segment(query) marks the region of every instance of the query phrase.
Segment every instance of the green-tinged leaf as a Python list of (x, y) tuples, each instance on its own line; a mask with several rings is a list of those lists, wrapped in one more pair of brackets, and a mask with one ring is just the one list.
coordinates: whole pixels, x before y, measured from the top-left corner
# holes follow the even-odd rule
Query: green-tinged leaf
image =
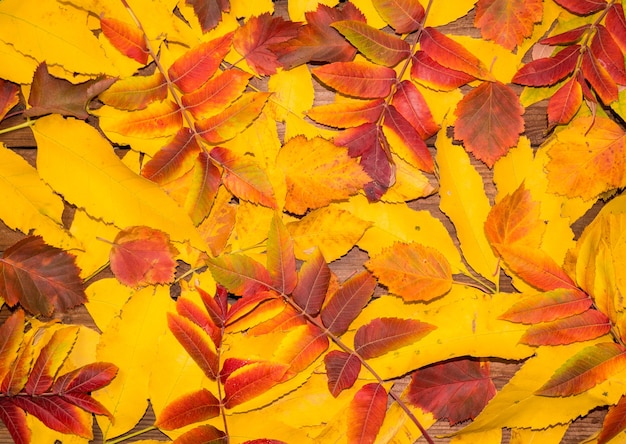
[(579, 314), (590, 308), (593, 302), (591, 298), (583, 292), (575, 289), (568, 289), (563, 288), (545, 292), (529, 294), (524, 296), (506, 312), (499, 316), (499, 319), (504, 319), (509, 321), (530, 324), (553, 321), (562, 318)]
[(579, 314), (549, 322), (536, 324), (532, 325), (522, 337), (520, 341), (525, 344), (536, 346), (539, 345), (559, 345), (568, 344), (574, 342), (591, 340), (602, 336), (610, 331), (611, 325), (607, 316), (595, 309), (591, 309)]
[(246, 255), (238, 254), (229, 254), (214, 258), (207, 259), (207, 264), (216, 281), (225, 287), (231, 292), (238, 295), (242, 295), (248, 293), (253, 293), (260, 289), (271, 286), (271, 278), (266, 268)]
[(135, 110), (142, 109), (152, 102), (164, 100), (167, 96), (168, 91), (166, 82), (162, 73), (157, 70), (154, 74), (145, 76), (133, 76), (118, 80), (103, 92), (98, 95), (99, 100), (107, 105), (124, 110)]
[(334, 22), (332, 26), (336, 29), (354, 46), (368, 59), (377, 64), (392, 67), (410, 55), (410, 46), (406, 41), (377, 29), (361, 21), (350, 20)]
[(38, 119), (34, 129), (38, 147), (37, 167), (41, 177), (68, 201), (84, 209), (91, 215), (122, 228), (127, 226), (146, 225), (159, 229), (170, 234), (171, 238), (176, 241), (188, 240), (196, 247), (206, 252), (207, 248), (195, 229), (191, 221), (181, 208), (154, 183), (136, 174), (124, 164), (114, 152), (110, 144), (92, 127), (83, 122), (74, 120), (66, 120), (59, 116), (51, 116)]
[(399, 34), (410, 33), (416, 31), (421, 25), (425, 12), (423, 7), (418, 0), (373, 0), (372, 2), (376, 10), (383, 19), (386, 22)]

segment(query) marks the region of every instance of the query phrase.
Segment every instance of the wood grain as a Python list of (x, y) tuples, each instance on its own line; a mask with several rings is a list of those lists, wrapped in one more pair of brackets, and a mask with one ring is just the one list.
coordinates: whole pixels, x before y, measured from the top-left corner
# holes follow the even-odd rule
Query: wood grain
[[(544, 101), (527, 108), (524, 117), (526, 128), (525, 133), (534, 147), (540, 146), (546, 135), (546, 105)], [(34, 139), (31, 131), (27, 128), (0, 135), (0, 142), (13, 149), (33, 165), (36, 165), (36, 152)], [(594, 433), (601, 425), (606, 409), (599, 409), (582, 419), (575, 421), (566, 434), (562, 442), (567, 443), (580, 442)], [(346, 256), (331, 264), (331, 268), (342, 280), (361, 268), (368, 255), (355, 247)], [(446, 228), (454, 235), (455, 231), (451, 221), (439, 210), (439, 196), (435, 194), (425, 199), (421, 199), (411, 202), (410, 206), (415, 209), (427, 210), (442, 221)], [(495, 361), (491, 367), (494, 380), (498, 388), (502, 387), (520, 367), (520, 363)], [(95, 328), (94, 324), (87, 312), (82, 306), (60, 316), (63, 322), (80, 324)], [(444, 32), (468, 35), (476, 32), (472, 25), (474, 16), (470, 15), (446, 26)], [(0, 252), (24, 237), (24, 234), (12, 231), (0, 221)], [(492, 201), (495, 194), (491, 171), (481, 162), (473, 161), (473, 164), (483, 177), (487, 194)], [(597, 203), (587, 214), (573, 225), (577, 236), (593, 218), (602, 206)], [(445, 422), (439, 422), (429, 430), (433, 437), (449, 434), (461, 427), (451, 427)], [(328, 103), (333, 100), (333, 94), (320, 87), (316, 87), (316, 104)], [(23, 123), (23, 119), (18, 115), (0, 122), (0, 130)], [(138, 424), (135, 431), (151, 426), (155, 417), (149, 409), (142, 422)], [(157, 431), (152, 431), (128, 442), (140, 439), (166, 439), (165, 435)], [(12, 442), (7, 430), (0, 423), (0, 444), (7, 444)], [(277, 14), (286, 17), (286, 0), (275, 1)], [(5, 306), (0, 311), (0, 323), (5, 320), (9, 312)], [(504, 430), (502, 443), (509, 443), (510, 431)], [(66, 213), (66, 224), (71, 222), (72, 209), (68, 206)], [(436, 443), (448, 443), (450, 438), (435, 438)], [(101, 439), (96, 425), (96, 435), (93, 442), (100, 443)], [(502, 290), (512, 290), (510, 284), (504, 286)], [(435, 139), (427, 141), (431, 149)], [(417, 443), (427, 442), (422, 438)]]

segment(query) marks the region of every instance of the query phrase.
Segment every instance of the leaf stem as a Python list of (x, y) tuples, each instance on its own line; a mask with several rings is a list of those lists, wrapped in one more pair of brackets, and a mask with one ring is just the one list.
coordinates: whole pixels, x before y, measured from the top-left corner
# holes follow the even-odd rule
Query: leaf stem
[(157, 429), (157, 427), (153, 425), (135, 432), (130, 433), (128, 434), (109, 441), (110, 440), (106, 440), (105, 439), (104, 444), (117, 444), (132, 438), (139, 436), (143, 434)]
[(0, 130), (0, 135), (25, 128), (33, 126), (36, 121), (35, 120), (27, 119), (26, 121), (20, 124), (5, 128)]

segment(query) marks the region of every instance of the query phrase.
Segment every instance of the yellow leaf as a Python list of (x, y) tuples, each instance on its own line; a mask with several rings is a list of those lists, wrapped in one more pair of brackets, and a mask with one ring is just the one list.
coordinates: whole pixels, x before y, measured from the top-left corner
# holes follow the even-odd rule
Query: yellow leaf
[(440, 132), (435, 143), (437, 150), (436, 161), (439, 167), (440, 177), (440, 188), (439, 193), (441, 197), (440, 208), (451, 219), (455, 226), (463, 254), (470, 266), (484, 277), (494, 283), (498, 281), (498, 261), (491, 248), (484, 233), (484, 224), (491, 207), (484, 190), (482, 178), (470, 162), (469, 156), (465, 151), (462, 146), (454, 145), (444, 132)]
[[(413, 444), (423, 435), (413, 421), (409, 418), (406, 412), (399, 406), (397, 402), (393, 402), (387, 410), (383, 424), (376, 438), (375, 444)], [(406, 405), (422, 426), (427, 430), (437, 421), (432, 414), (425, 412), (418, 408), (412, 406), (406, 402), (406, 398), (402, 397)]]
[(285, 131), (284, 140), (287, 141), (299, 135), (305, 136), (306, 138), (311, 139), (316, 137), (320, 137), (331, 140), (335, 136), (337, 132), (332, 130), (326, 129), (320, 126), (317, 126), (311, 123), (307, 120), (293, 114), (287, 114), (285, 117)]
[[(92, 441), (87, 438), (82, 438), (76, 435), (57, 432), (49, 428), (33, 415), (28, 415), (26, 417), (28, 426), (31, 432), (31, 436), (35, 438), (38, 444), (54, 444), (61, 442), (64, 444), (87, 444)], [(82, 410), (78, 410), (81, 422), (89, 424), (92, 421), (90, 413)]]
[(233, 252), (244, 251), (247, 255), (263, 264), (265, 263), (265, 244), (271, 221), (275, 211), (269, 208), (260, 206), (240, 200), (237, 210), (235, 226), (231, 238), (230, 244)]
[(471, 444), (475, 443), (488, 444), (500, 444), (502, 441), (502, 430), (497, 429), (480, 432), (455, 436), (450, 440), (450, 444)]
[(264, 13), (268, 13), (273, 14), (274, 10), (274, 3), (270, 0), (257, 0), (253, 2), (245, 0), (230, 0), (230, 13), (235, 16), (247, 19), (252, 16), (258, 16)]
[(41, 235), (47, 243), (63, 249), (70, 249), (79, 247), (80, 243), (77, 239), (72, 238), (69, 232), (63, 228), (62, 215), (64, 207), (61, 199), (42, 181), (37, 172), (26, 160), (0, 143), (0, 193), (3, 197), (3, 203), (0, 207), (0, 219), (10, 228), (28, 234), (32, 230), (34, 234)]
[(186, 213), (154, 183), (137, 175), (127, 168), (116, 155), (108, 142), (91, 126), (84, 122), (53, 115), (39, 119), (33, 128), (38, 147), (38, 169), (41, 177), (67, 200), (79, 207), (84, 208), (89, 214), (106, 222), (113, 223), (120, 228), (136, 225), (146, 225), (169, 233), (173, 240), (182, 242), (190, 241), (192, 245), (203, 251), (208, 250)]
[(273, 93), (268, 102), (269, 114), (275, 121), (284, 121), (287, 114), (293, 114), (303, 119), (306, 112), (312, 107), (314, 98), (314, 92), (312, 78), (308, 66), (302, 65), (287, 71), (282, 70), (271, 76), (268, 82), (268, 91)]
[(305, 18), (305, 12), (312, 11), (316, 10), (318, 5), (321, 4), (328, 6), (335, 6), (338, 2), (338, 0), (292, 0), (288, 2), (288, 11), (290, 20), (295, 22), (298, 21), (302, 22), (306, 21)]
[(351, 2), (361, 11), (366, 18), (367, 24), (377, 29), (381, 29), (387, 26), (387, 23), (381, 18), (373, 4), (372, 0), (352, 0)]
[(326, 261), (331, 262), (346, 254), (362, 236), (364, 231), (372, 224), (334, 205), (330, 205), (311, 212), (298, 221), (287, 224), (288, 229), (295, 242), (295, 254), (298, 259), (306, 259), (315, 247), (319, 247)]
[(365, 197), (358, 194), (345, 203), (339, 204), (339, 208), (345, 209), (360, 219), (371, 223), (372, 225), (358, 242), (358, 246), (364, 249), (372, 256), (380, 253), (383, 249), (398, 241), (405, 242), (414, 242), (435, 248), (443, 254), (451, 265), (453, 274), (458, 273), (467, 273), (466, 268), (463, 264), (458, 250), (444, 225), (428, 211), (424, 210), (417, 211), (410, 208), (404, 203), (391, 204), (381, 202), (369, 203)]
[(397, 203), (409, 201), (428, 196), (432, 194), (436, 191), (435, 187), (431, 184), (427, 176), (418, 169), (400, 158), (392, 154), (396, 169), (395, 183), (383, 194), (381, 200), (385, 202)]
[(336, 146), (330, 141), (320, 138), (309, 140), (302, 136), (297, 136), (286, 143), (280, 151), (277, 160), (277, 166), (284, 172), (287, 189), (285, 209), (296, 214), (303, 214), (309, 209), (314, 209), (322, 207), (334, 201), (345, 199), (354, 194), (371, 180), (359, 165), (356, 159), (349, 157), (345, 149)]
[(91, 217), (83, 210), (79, 208), (75, 211), (70, 230), (71, 234), (81, 242), (82, 248), (71, 252), (76, 256), (76, 262), (81, 270), (80, 276), (84, 279), (88, 279), (104, 268), (108, 264), (111, 245), (103, 240), (113, 241), (120, 229), (111, 224), (107, 224)]
[(435, 122), (443, 122), (447, 115), (453, 115), (450, 111), (455, 109), (458, 102), (463, 98), (463, 94), (457, 89), (450, 91), (436, 91), (432, 89), (424, 87), (421, 85), (414, 82), (414, 83), (426, 101)]
[(149, 391), (149, 375), (153, 367), (157, 367), (162, 364), (154, 359), (159, 349), (159, 338), (167, 329), (165, 312), (171, 309), (173, 302), (170, 297), (168, 286), (146, 287), (135, 293), (122, 309), (121, 317), (116, 317), (103, 332), (97, 352), (97, 360), (114, 363), (119, 369), (116, 378), (107, 386), (93, 394), (94, 398), (103, 404), (115, 417), (115, 424), (106, 417), (98, 416), (97, 419), (105, 440), (120, 435), (132, 429), (143, 416), (148, 405)]
[(0, 59), (4, 62), (0, 64), (0, 78), (19, 84), (28, 84), (32, 82), (34, 72), (39, 64), (34, 58), (17, 52), (10, 44), (0, 41)]
[(33, 58), (39, 62), (45, 61), (50, 65), (62, 65), (67, 71), (96, 75), (104, 74), (114, 76), (120, 74), (106, 57), (96, 37), (86, 26), (77, 26), (77, 24), (87, 22), (88, 12), (53, 0), (42, 0), (37, 3), (37, 7), (33, 8), (31, 4), (18, 0), (5, 0), (0, 3), (0, 39), (5, 43), (13, 45), (16, 50)]
[(618, 401), (625, 389), (624, 372), (611, 376), (608, 380), (581, 394), (567, 397), (543, 397), (534, 394), (550, 377), (556, 370), (576, 352), (594, 343), (608, 340), (605, 336), (594, 341), (581, 342), (557, 347), (539, 347), (536, 351), (536, 356), (528, 360), (522, 367), (489, 403), (473, 423), (463, 429), (458, 433), (470, 433), (505, 427), (542, 429), (559, 424), (565, 424), (579, 417), (587, 414), (590, 410), (602, 405), (614, 404)]
[(527, 428), (512, 429), (511, 432), (510, 444), (526, 444), (530, 443), (553, 444), (560, 444), (564, 435), (568, 428), (568, 425), (562, 425), (558, 424), (543, 430), (534, 430)]
[(433, 2), (433, 3), (427, 15), (425, 25), (427, 26), (434, 27), (448, 24), (466, 15), (475, 5), (475, 0), (460, 0), (455, 2), (454, 7), (450, 7), (450, 5), (445, 2)]
[(101, 331), (105, 331), (112, 320), (120, 315), (120, 311), (125, 304), (135, 292), (135, 290), (122, 284), (116, 278), (105, 278), (97, 281), (89, 285), (85, 290), (89, 301), (85, 305), (95, 324)]

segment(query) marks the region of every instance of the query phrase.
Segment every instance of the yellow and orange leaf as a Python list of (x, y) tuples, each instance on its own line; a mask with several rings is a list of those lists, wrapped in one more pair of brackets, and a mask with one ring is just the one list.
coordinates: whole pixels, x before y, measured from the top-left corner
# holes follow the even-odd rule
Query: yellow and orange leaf
[(504, 0), (482, 0), (477, 3), (477, 8), (475, 20), (475, 24), (481, 31), (483, 38), (493, 40), (508, 50), (512, 50), (523, 42), (523, 40), (531, 35), (535, 23), (541, 22), (543, 12), (543, 4), (541, 0), (536, 0), (521, 2), (512, 2)]
[(372, 3), (381, 17), (399, 34), (409, 33), (417, 30), (421, 25), (425, 12), (423, 7), (418, 0), (374, 0)]
[(519, 341), (522, 343), (535, 346), (542, 345), (562, 345), (574, 342), (580, 342), (598, 338), (610, 331), (611, 325), (607, 316), (595, 309), (591, 309), (582, 313), (544, 323), (535, 324), (530, 327)]
[(162, 430), (170, 430), (183, 427), (194, 423), (210, 419), (216, 416), (220, 413), (220, 402), (213, 394), (206, 389), (200, 389), (177, 398), (173, 401), (163, 410), (154, 425)]
[(396, 349), (413, 343), (425, 336), (437, 327), (427, 323), (411, 319), (406, 319), (382, 317), (373, 320), (358, 329), (354, 338), (354, 345), (355, 351), (364, 359), (374, 358), (390, 352)]
[(273, 283), (273, 287), (283, 294), (290, 294), (296, 286), (298, 279), (296, 268), (296, 261), (294, 251), (294, 243), (286, 227), (280, 218), (279, 214), (275, 213), (273, 217), (268, 236), (267, 247), (267, 268)]
[(149, 56), (148, 50), (143, 33), (136, 27), (130, 24), (111, 17), (101, 17), (100, 22), (101, 28), (103, 33), (113, 46), (119, 50), (123, 54), (135, 60), (139, 63), (143, 65), (147, 63)]
[(390, 68), (363, 61), (356, 61), (352, 62), (337, 62), (314, 68), (312, 72), (320, 81), (332, 88), (345, 95), (361, 98), (383, 98), (389, 95), (391, 88), (395, 81), (396, 77), (395, 71)]
[(290, 365), (270, 362), (252, 362), (246, 363), (228, 374), (224, 382), (225, 397), (224, 404), (226, 408), (232, 408), (249, 400), (263, 393), (282, 381), (285, 374)]

